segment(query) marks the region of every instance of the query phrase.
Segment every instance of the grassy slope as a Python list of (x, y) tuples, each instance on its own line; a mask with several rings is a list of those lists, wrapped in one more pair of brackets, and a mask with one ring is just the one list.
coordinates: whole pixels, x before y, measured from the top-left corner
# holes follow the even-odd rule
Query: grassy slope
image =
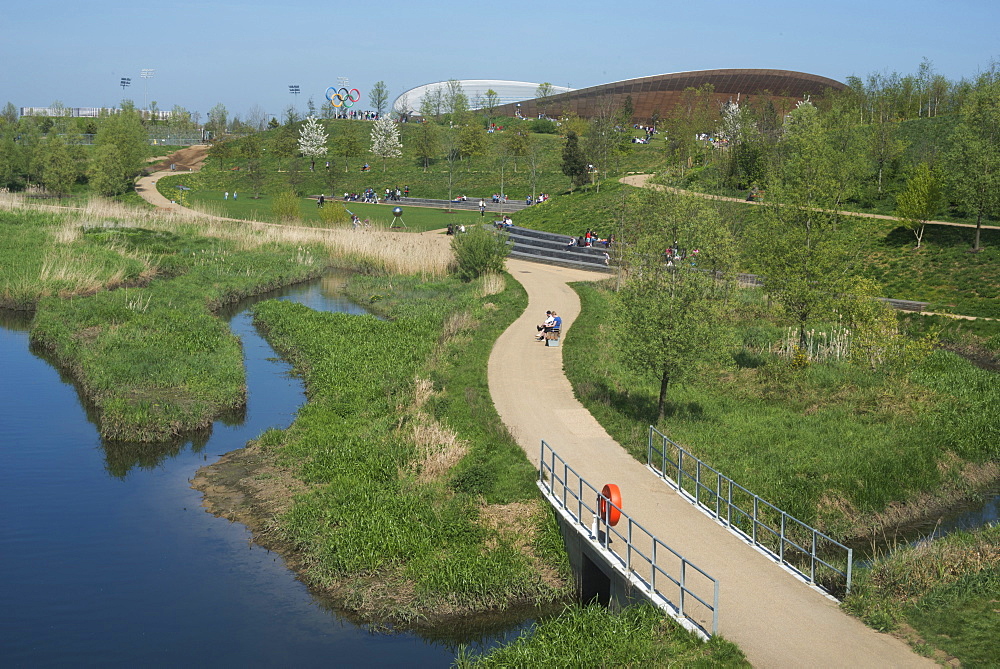
[[(733, 365), (688, 385), (670, 388), (670, 410), (660, 429), (742, 484), (801, 519), (840, 531), (865, 528), (869, 514), (880, 512), (893, 502), (908, 500), (920, 491), (931, 492), (956, 477), (949, 453), (976, 463), (1000, 456), (1000, 424), (990, 407), (1000, 403), (1000, 389), (992, 373), (979, 370), (950, 353), (938, 352), (912, 373), (895, 379), (848, 364), (813, 365), (798, 374), (779, 361), (743, 359), (745, 367)], [(608, 294), (590, 285), (578, 285), (584, 311), (565, 350), (567, 372), (579, 396), (603, 425), (638, 457), (645, 457), (645, 426), (655, 423), (656, 381), (627, 374), (616, 358), (610, 332)], [(734, 323), (738, 340), (759, 338), (763, 316), (758, 308), (748, 311), (749, 323)]]
[[(445, 199), (449, 196), (449, 164), (442, 158), (433, 160), (426, 171), (414, 148), (417, 124), (400, 124), (403, 153), (401, 158), (388, 160), (384, 172), (381, 160), (368, 154), (347, 160), (341, 157), (331, 157), (331, 169), (325, 169), (325, 161), (318, 161), (316, 172), (311, 172), (307, 161), (300, 159), (295, 162), (274, 157), (275, 143), (280, 130), (267, 131), (262, 136), (266, 150), (261, 164), (265, 176), (262, 194), (271, 196), (290, 187), (303, 194), (332, 194), (342, 197), (344, 192), (361, 192), (372, 186), (381, 197), (386, 188), (409, 186), (411, 196)], [(176, 193), (176, 184), (182, 184), (207, 193), (207, 199), (222, 198), (222, 193), (237, 191), (241, 199), (253, 195), (244, 162), (235, 155), (241, 140), (233, 140), (230, 156), (222, 159), (210, 158), (201, 173), (167, 177), (159, 181), (158, 188), (168, 197)], [(495, 157), (503, 133), (487, 135), (486, 153), (456, 162), (453, 171), (452, 196), (464, 194), (470, 198), (487, 197), (501, 190), (501, 168)], [(555, 135), (536, 134), (532, 136), (541, 148), (534, 193), (560, 194), (568, 190), (571, 182), (561, 171), (563, 139)], [(530, 169), (524, 158), (509, 162), (503, 169), (503, 189), (512, 199), (521, 200), (532, 191)], [(651, 145), (630, 145), (630, 151), (619, 163), (620, 172), (650, 170), (659, 162), (663, 146)], [(336, 136), (350, 124), (357, 124), (364, 134), (364, 147), (369, 144), (370, 123), (361, 121), (328, 121), (329, 147), (336, 147)], [(361, 174), (359, 167), (367, 160), (373, 170)]]

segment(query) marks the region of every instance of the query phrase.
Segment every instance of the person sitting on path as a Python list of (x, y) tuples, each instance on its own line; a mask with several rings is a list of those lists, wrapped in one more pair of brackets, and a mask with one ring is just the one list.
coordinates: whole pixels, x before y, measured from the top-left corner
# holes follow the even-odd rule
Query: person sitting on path
[(562, 321), (561, 317), (554, 311), (552, 311), (551, 315), (553, 319), (552, 325), (546, 330), (546, 339), (559, 339)]
[(555, 321), (551, 311), (546, 311), (546, 317), (543, 323), (537, 326), (537, 331), (536, 340), (540, 341), (544, 339), (544, 333), (548, 332), (554, 323)]

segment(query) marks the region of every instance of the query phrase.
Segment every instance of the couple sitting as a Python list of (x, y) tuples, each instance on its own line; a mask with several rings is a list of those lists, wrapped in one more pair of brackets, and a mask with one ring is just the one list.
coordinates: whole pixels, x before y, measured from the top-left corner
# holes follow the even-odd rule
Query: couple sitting
[(546, 318), (543, 324), (537, 326), (537, 331), (536, 340), (541, 341), (547, 339), (557, 338), (561, 328), (562, 319), (553, 311), (546, 311)]

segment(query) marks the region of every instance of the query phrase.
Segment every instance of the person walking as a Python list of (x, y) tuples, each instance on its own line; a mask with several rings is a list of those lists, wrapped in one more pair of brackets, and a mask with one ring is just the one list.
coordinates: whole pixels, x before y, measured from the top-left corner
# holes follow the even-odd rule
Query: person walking
[(481, 198), (479, 203), (479, 207), (481, 215), (481, 217), (485, 217), (485, 211), (486, 207), (485, 200), (484, 198)]
[(224, 194), (224, 200), (228, 200), (229, 194), (229, 193), (227, 190)]

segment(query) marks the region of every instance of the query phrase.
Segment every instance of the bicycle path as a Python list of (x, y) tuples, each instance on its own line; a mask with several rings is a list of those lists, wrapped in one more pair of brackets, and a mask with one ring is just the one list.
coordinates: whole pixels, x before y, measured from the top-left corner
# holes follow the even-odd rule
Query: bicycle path
[(488, 372), (490, 392), (500, 416), (531, 461), (538, 466), (540, 443), (543, 439), (583, 477), (599, 489), (606, 483), (617, 483), (622, 490), (623, 510), (655, 535), (720, 581), (719, 633), (739, 645), (754, 667), (931, 667), (934, 663), (915, 654), (902, 640), (873, 631), (839, 609), (838, 605), (741, 541), (665, 485), (611, 437), (576, 398), (562, 367), (562, 347), (547, 347), (534, 340), (535, 325), (543, 319), (546, 310), (555, 309), (563, 319), (563, 341), (572, 337), (572, 325), (580, 311), (580, 301), (568, 282), (606, 279), (606, 274), (508, 259), (508, 271), (525, 287), (530, 301), (524, 314), (499, 337), (490, 355)]

